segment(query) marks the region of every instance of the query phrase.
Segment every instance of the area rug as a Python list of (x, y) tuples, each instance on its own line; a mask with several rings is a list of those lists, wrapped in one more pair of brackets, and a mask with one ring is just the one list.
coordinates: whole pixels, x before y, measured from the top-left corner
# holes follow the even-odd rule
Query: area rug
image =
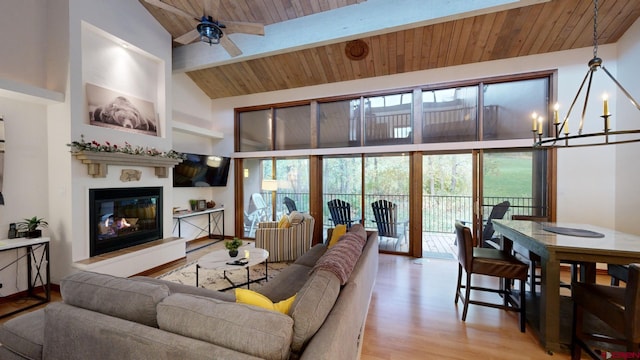
[[(225, 279), (222, 271), (200, 268), (198, 272), (199, 276), (198, 282), (199, 287), (215, 290), (219, 290), (227, 288), (231, 285), (228, 280)], [(158, 277), (160, 279), (166, 280), (178, 283), (192, 286), (196, 286), (196, 260), (182, 267), (169, 272)], [(278, 262), (274, 263), (268, 263), (267, 268), (268, 278), (263, 280), (250, 284), (250, 290), (257, 290), (265, 284), (267, 280), (273, 278), (278, 275), (281, 271), (291, 264), (290, 262)], [(245, 268), (234, 270), (226, 271), (227, 276), (236, 284), (246, 282), (247, 280), (247, 273)], [(250, 274), (250, 279), (259, 279), (265, 277), (265, 265), (262, 263), (249, 268)]]

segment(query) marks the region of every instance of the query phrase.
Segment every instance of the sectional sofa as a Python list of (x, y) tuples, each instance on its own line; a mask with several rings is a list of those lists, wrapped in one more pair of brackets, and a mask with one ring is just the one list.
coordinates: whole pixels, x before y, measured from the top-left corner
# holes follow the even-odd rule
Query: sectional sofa
[(357, 359), (360, 354), (365, 322), (378, 267), (378, 237), (376, 232), (368, 232), (356, 224), (329, 250), (325, 244), (316, 245), (261, 288), (260, 292), (274, 302), (296, 296), (287, 314), (237, 302), (233, 292), (220, 292), (173, 283), (149, 277), (121, 278), (89, 272), (75, 273), (62, 280), (60, 285), (63, 301), (50, 304), (44, 308), (7, 321), (0, 329), (0, 359), (115, 359), (185, 359), (304, 359)]

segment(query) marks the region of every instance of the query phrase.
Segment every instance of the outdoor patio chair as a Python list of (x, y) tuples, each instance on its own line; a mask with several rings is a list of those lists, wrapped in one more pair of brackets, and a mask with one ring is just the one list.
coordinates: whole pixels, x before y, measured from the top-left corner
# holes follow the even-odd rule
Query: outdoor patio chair
[(408, 229), (408, 220), (398, 221), (398, 211), (397, 206), (398, 205), (386, 200), (379, 200), (372, 203), (371, 204), (373, 211), (375, 221), (378, 231), (378, 236), (396, 240), (394, 246), (394, 250), (396, 250), (401, 240), (406, 242), (406, 233)]
[[(574, 305), (574, 309), (572, 345), (572, 360), (581, 359), (581, 353), (584, 349), (593, 359), (601, 359), (606, 358), (596, 352), (592, 347), (602, 348), (601, 342), (620, 344), (626, 347), (627, 354), (637, 354), (640, 349), (640, 278), (640, 264), (629, 264), (628, 282), (626, 287), (611, 286), (592, 283), (576, 282), (572, 283), (572, 298)], [(602, 334), (606, 330), (602, 326), (594, 327), (587, 326), (591, 323), (585, 315), (585, 311), (607, 324), (610, 328), (614, 330), (616, 335)], [(598, 341), (595, 344), (587, 341)]]
[[(528, 273), (528, 265), (522, 262), (510, 253), (497, 249), (475, 247), (471, 230), (457, 220), (455, 224), (458, 252), (458, 276), (455, 303), (462, 299), (464, 306), (462, 316), (462, 321), (466, 321), (468, 305), (472, 304), (497, 308), (512, 311), (520, 312), (520, 331), (525, 333), (526, 323), (526, 304), (525, 285)], [(501, 284), (499, 289), (474, 286), (471, 285), (472, 274), (480, 274), (500, 278)], [(496, 293), (502, 296), (503, 304), (474, 300), (470, 299), (470, 290)], [(520, 280), (520, 289), (517, 298), (511, 290), (511, 280)], [(462, 285), (462, 272), (466, 272), (466, 283)], [(466, 289), (463, 296), (462, 288)]]
[(288, 210), (289, 214), (294, 211), (297, 211), (297, 207), (295, 202), (294, 200), (290, 198), (285, 196), (283, 201)]
[(267, 212), (267, 207), (266, 203), (262, 197), (262, 195), (258, 193), (251, 194), (251, 197), (249, 207), (250, 212), (244, 211), (244, 229), (248, 237), (254, 237), (259, 222), (266, 220)]
[(343, 223), (348, 228), (350, 228), (352, 224), (359, 221), (359, 219), (351, 219), (351, 206), (349, 203), (339, 199), (333, 199), (327, 203), (328, 208), (331, 216), (328, 220), (333, 221), (335, 227), (336, 226)]
[(509, 209), (510, 205), (510, 201), (504, 201), (500, 203), (495, 205), (494, 205), (492, 209), (488, 218), (484, 224), (482, 234), (482, 247), (492, 247), (497, 249), (501, 249), (501, 240), (493, 237), (495, 231), (493, 227), (492, 220), (495, 219), (502, 219), (506, 213)]

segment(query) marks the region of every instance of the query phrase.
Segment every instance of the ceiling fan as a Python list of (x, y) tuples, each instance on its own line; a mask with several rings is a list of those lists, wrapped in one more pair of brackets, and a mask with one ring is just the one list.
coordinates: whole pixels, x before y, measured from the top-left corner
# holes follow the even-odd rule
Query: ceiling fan
[(264, 35), (264, 25), (259, 23), (230, 21), (222, 21), (212, 16), (218, 12), (220, 0), (204, 0), (203, 16), (197, 16), (165, 2), (161, 0), (144, 0), (148, 3), (156, 7), (191, 20), (195, 28), (173, 40), (181, 44), (188, 44), (198, 40), (211, 44), (219, 44), (233, 57), (241, 55), (242, 51), (237, 46), (229, 37), (224, 35), (232, 33), (242, 33), (256, 35)]

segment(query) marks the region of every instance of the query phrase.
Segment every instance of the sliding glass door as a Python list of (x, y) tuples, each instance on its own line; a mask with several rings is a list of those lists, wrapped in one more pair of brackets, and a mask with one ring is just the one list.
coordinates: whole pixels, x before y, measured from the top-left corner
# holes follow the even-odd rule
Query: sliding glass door
[(481, 168), (480, 179), (481, 189), (479, 197), (479, 211), (478, 218), (483, 220), (478, 225), (478, 233), (484, 242), (495, 236), (490, 230), (485, 232), (485, 227), (493, 209), (498, 205), (502, 204), (507, 212), (500, 211), (496, 208), (498, 218), (510, 219), (512, 215), (524, 215), (547, 216), (548, 212), (547, 168), (546, 152), (541, 150), (536, 151), (527, 149), (525, 150), (486, 150), (479, 153)]

